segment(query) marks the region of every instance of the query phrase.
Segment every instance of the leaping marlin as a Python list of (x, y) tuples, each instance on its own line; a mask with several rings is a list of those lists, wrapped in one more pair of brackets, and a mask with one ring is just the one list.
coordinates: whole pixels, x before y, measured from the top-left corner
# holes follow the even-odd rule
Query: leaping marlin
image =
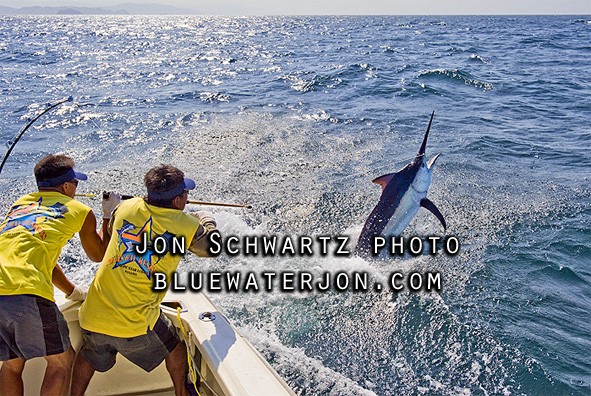
[(416, 214), (421, 206), (433, 213), (439, 219), (445, 230), (446, 222), (442, 215), (435, 205), (426, 197), (431, 181), (433, 167), (440, 154), (427, 161), (425, 151), (427, 141), (434, 114), (433, 111), (422, 143), (416, 156), (411, 162), (398, 172), (384, 175), (374, 179), (373, 183), (379, 184), (383, 189), (378, 203), (367, 219), (359, 238), (356, 248), (356, 253), (363, 256), (369, 256), (373, 250), (374, 238), (378, 236), (397, 236), (401, 234)]

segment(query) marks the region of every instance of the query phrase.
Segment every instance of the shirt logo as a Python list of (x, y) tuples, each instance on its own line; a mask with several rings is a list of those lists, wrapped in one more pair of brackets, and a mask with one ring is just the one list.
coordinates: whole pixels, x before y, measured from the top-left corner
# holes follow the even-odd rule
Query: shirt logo
[(42, 206), (42, 197), (37, 202), (26, 205), (21, 205), (13, 206), (4, 221), (0, 227), (0, 235), (19, 226), (23, 227), (33, 235), (38, 234), (43, 239), (45, 239), (46, 235), (45, 231), (41, 228), (39, 219), (53, 219), (64, 218), (64, 214), (68, 212), (68, 209), (65, 205), (58, 202), (49, 207), (45, 206)]
[(118, 248), (125, 247), (123, 252), (114, 266), (113, 269), (132, 263), (137, 264), (141, 271), (146, 275), (147, 279), (151, 279), (151, 275), (155, 270), (156, 265), (166, 254), (166, 252), (158, 253), (154, 248), (154, 240), (162, 238), (168, 241), (172, 241), (175, 235), (166, 231), (163, 235), (158, 235), (153, 232), (153, 222), (151, 216), (140, 228), (124, 219), (121, 229), (117, 230), (118, 236)]

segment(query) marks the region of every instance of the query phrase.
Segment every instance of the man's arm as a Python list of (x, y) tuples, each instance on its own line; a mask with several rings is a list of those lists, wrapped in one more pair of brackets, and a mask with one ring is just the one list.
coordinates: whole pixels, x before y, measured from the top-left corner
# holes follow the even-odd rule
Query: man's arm
[(53, 270), (52, 275), (52, 283), (60, 290), (65, 294), (67, 299), (74, 301), (84, 301), (87, 294), (86, 290), (80, 288), (70, 282), (59, 265), (57, 263)]
[(70, 282), (59, 265), (57, 263), (53, 270), (52, 275), (52, 283), (67, 296), (71, 295), (75, 288), (74, 284)]
[(90, 260), (97, 262), (102, 261), (108, 245), (110, 237), (109, 227), (112, 216), (118, 205), (121, 201), (120, 195), (113, 192), (103, 194), (102, 203), (102, 208), (103, 216), (101, 229), (98, 233), (96, 230), (96, 218), (92, 210), (88, 214), (82, 227), (79, 233), (82, 246)]
[(91, 210), (87, 216), (79, 233), (82, 246), (89, 259), (95, 262), (99, 262), (103, 259), (109, 240), (109, 236), (108, 229), (109, 219), (103, 219), (101, 230), (97, 232), (96, 227), (97, 221), (94, 214)]
[(212, 257), (210, 250), (212, 246), (211, 239), (211, 235), (215, 233), (220, 234), (216, 227), (215, 219), (210, 215), (204, 212), (198, 212), (191, 215), (196, 217), (200, 220), (200, 224), (192, 239), (189, 249), (192, 253), (202, 257)]

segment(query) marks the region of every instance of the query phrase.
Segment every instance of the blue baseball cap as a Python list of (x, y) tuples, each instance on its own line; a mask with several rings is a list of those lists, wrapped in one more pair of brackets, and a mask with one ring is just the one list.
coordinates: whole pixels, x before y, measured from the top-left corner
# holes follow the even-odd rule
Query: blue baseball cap
[(195, 189), (196, 185), (193, 180), (188, 178), (184, 178), (183, 182), (172, 188), (170, 190), (158, 192), (154, 191), (148, 191), (148, 198), (151, 199), (162, 200), (171, 199), (181, 194), (186, 190), (191, 190)]
[(81, 172), (79, 172), (71, 168), (69, 171), (62, 175), (57, 177), (43, 180), (37, 180), (37, 187), (52, 187), (57, 186), (61, 184), (75, 179), (84, 181), (88, 179), (87, 175)]

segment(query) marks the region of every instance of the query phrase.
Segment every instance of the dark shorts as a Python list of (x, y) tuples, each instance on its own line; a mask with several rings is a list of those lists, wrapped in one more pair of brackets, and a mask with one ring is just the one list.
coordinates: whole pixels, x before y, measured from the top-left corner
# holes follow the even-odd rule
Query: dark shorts
[(37, 357), (59, 354), (68, 350), (71, 345), (67, 323), (55, 303), (41, 297), (30, 295), (15, 295), (11, 296), (0, 296), (0, 361), (10, 360), (19, 357), (27, 360)]
[(79, 353), (86, 360), (99, 372), (104, 372), (112, 368), (116, 361), (116, 354), (120, 353), (129, 360), (149, 373), (164, 361), (165, 357), (180, 343), (176, 330), (170, 321), (165, 315), (161, 314), (153, 329), (142, 335), (130, 338), (123, 338), (115, 337), (82, 329), (83, 344)]

